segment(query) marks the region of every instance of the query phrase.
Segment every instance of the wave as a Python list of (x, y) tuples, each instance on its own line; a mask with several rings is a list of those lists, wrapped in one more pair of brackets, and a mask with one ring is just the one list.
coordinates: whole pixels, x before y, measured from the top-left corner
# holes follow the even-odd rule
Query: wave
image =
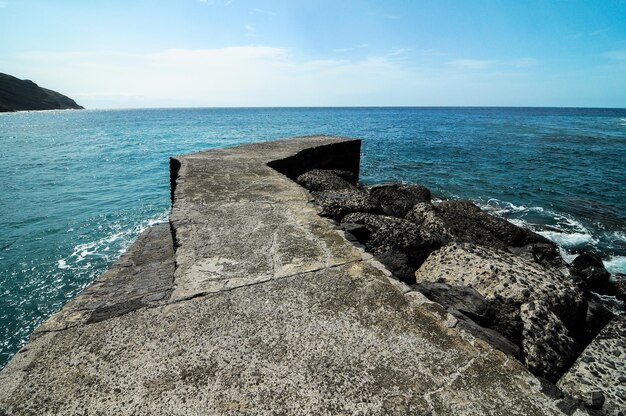
[(116, 260), (119, 256), (125, 252), (139, 234), (150, 227), (168, 221), (169, 209), (151, 218), (142, 221), (134, 226), (123, 229), (121, 224), (113, 224), (114, 231), (96, 240), (86, 243), (80, 244), (75, 246), (71, 254), (57, 261), (57, 268), (64, 270), (89, 270), (92, 266), (90, 259), (99, 258), (103, 258), (110, 262)]
[(613, 256), (603, 261), (606, 269), (611, 273), (622, 273), (626, 274), (626, 256)]

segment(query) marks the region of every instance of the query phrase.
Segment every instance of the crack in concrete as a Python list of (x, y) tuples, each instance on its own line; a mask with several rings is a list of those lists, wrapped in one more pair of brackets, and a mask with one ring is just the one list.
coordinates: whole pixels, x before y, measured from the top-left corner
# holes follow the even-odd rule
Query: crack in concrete
[(175, 304), (206, 296), (228, 292), (242, 288), (250, 287), (278, 280), (295, 277), (301, 275), (318, 272), (319, 271), (337, 268), (343, 266), (350, 264), (354, 264), (364, 261), (361, 259), (347, 261), (327, 267), (323, 266), (315, 269), (299, 272), (283, 276), (267, 276), (267, 279), (260, 279), (252, 282), (218, 290), (214, 291), (201, 291), (192, 295), (169, 302), (166, 304)]

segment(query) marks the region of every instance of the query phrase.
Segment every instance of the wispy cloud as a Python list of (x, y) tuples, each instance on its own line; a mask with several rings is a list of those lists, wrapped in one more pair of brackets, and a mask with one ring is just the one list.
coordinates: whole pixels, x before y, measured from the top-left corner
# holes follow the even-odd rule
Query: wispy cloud
[(387, 14), (386, 13), (385, 18), (392, 20), (395, 20), (400, 19), (400, 16), (392, 14)]
[(393, 48), (390, 54), (390, 55), (395, 56), (404, 54), (412, 50), (409, 48)]
[(244, 28), (246, 31), (247, 36), (252, 37), (256, 37), (257, 35), (256, 30), (253, 26), (249, 24), (245, 24), (244, 27)]
[(349, 47), (339, 48), (332, 49), (333, 52), (340, 53), (348, 52), (357, 49), (368, 48), (369, 46), (369, 44), (360, 44), (353, 47)]
[(534, 58), (520, 58), (518, 59), (511, 60), (509, 61), (505, 61), (505, 63), (516, 67), (523, 68), (535, 66), (539, 64), (538, 60)]
[(447, 62), (448, 64), (459, 67), (463, 68), (472, 69), (482, 69), (492, 65), (496, 62), (491, 60), (471, 59), (458, 59)]
[(626, 49), (621, 49), (623, 50), (614, 50), (606, 52), (602, 55), (606, 58), (617, 61), (626, 61)]
[(579, 32), (570, 34), (565, 37), (567, 39), (571, 40), (575, 40), (580, 39), (586, 37), (594, 37), (606, 32), (606, 29), (599, 29), (589, 32)]
[(262, 14), (268, 16), (276, 16), (277, 14), (276, 12), (259, 8), (254, 8), (251, 10), (253, 13)]
[(458, 59), (449, 61), (448, 64), (461, 68), (477, 70), (495, 67), (501, 67), (512, 66), (518, 68), (528, 68), (539, 64), (539, 62), (536, 58), (524, 57), (526, 58), (521, 58), (509, 60), (496, 60), (474, 59)]

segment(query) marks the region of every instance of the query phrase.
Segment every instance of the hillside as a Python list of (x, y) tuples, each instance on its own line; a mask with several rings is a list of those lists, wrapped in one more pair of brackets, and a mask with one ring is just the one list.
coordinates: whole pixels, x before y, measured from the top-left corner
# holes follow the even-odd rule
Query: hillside
[(29, 80), (21, 80), (17, 78), (6, 74), (0, 73), (0, 112), (6, 112), (32, 110), (73, 109), (84, 109), (72, 99), (55, 91), (41, 87)]

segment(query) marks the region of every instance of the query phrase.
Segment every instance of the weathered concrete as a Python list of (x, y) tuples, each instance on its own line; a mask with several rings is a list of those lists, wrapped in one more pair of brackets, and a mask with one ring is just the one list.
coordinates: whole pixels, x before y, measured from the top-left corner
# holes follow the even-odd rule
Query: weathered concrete
[(126, 255), (84, 292), (43, 325), (0, 374), (0, 414), (158, 414), (167, 415), (216, 414), (440, 414), (511, 415), (560, 414), (555, 402), (540, 392), (540, 384), (521, 364), (456, 327), (456, 319), (415, 291), (389, 278), (389, 273), (369, 255), (352, 245), (328, 220), (319, 217), (308, 192), (266, 164), (270, 163), (292, 179), (313, 168), (340, 169), (358, 173), (359, 142), (329, 137), (308, 137), (198, 153), (172, 159), (172, 196), (174, 204), (169, 226), (159, 226), (142, 235)]

